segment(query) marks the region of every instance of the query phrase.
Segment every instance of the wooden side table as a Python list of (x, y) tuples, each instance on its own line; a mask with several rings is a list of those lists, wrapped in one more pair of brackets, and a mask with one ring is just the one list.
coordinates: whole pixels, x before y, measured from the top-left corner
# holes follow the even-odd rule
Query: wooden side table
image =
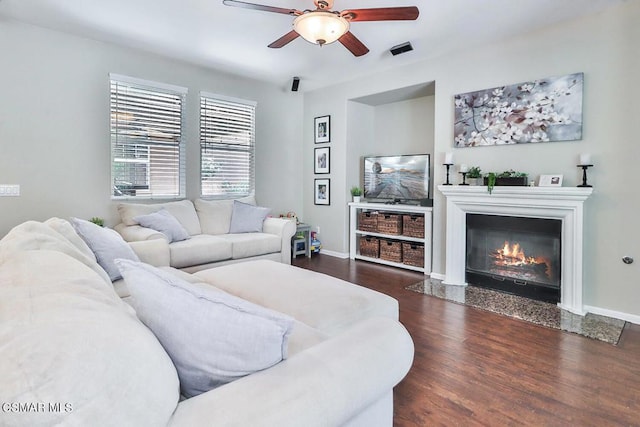
[[(311, 248), (310, 233), (311, 227), (307, 224), (301, 223), (297, 224), (297, 228), (296, 233), (292, 239), (292, 254), (294, 259), (299, 255), (303, 255), (303, 254), (307, 257), (311, 257)], [(299, 249), (300, 244), (303, 246)]]

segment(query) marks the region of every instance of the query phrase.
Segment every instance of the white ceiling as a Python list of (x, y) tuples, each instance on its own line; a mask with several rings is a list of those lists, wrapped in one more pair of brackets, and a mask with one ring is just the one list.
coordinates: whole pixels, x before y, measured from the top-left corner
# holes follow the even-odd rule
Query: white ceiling
[[(299, 38), (280, 49), (269, 49), (267, 45), (291, 30), (292, 16), (226, 6), (217, 0), (1, 0), (0, 5), (0, 19), (9, 18), (81, 36), (140, 49), (204, 66), (270, 82), (283, 86), (290, 85), (293, 75), (301, 78), (300, 90), (305, 91), (428, 58), (433, 58), (455, 50), (462, 50), (515, 36), (583, 15), (594, 13), (628, 0), (335, 0), (334, 10), (418, 5), (420, 15), (417, 21), (373, 22), (353, 22), (350, 31), (371, 49), (367, 55), (356, 58), (338, 42), (321, 48)], [(314, 8), (312, 0), (245, 0), (255, 3), (302, 10)], [(414, 51), (395, 56), (388, 53), (390, 47), (407, 41), (412, 43)]]

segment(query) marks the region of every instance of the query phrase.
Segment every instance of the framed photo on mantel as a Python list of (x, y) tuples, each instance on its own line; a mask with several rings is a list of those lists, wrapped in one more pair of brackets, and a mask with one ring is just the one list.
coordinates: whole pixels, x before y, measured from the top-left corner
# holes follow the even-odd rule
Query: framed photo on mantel
[(562, 185), (563, 179), (563, 175), (559, 174), (554, 174), (556, 175), (541, 175), (539, 181), (538, 185), (541, 187), (561, 187)]

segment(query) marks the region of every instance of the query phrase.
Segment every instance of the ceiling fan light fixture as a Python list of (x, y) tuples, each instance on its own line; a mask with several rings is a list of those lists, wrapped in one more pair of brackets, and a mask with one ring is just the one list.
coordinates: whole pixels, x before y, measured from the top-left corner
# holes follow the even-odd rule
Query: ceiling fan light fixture
[(294, 30), (302, 37), (306, 40), (312, 43), (321, 45), (333, 43), (349, 31), (349, 22), (339, 15), (332, 12), (312, 11), (303, 14), (296, 17), (293, 23)]

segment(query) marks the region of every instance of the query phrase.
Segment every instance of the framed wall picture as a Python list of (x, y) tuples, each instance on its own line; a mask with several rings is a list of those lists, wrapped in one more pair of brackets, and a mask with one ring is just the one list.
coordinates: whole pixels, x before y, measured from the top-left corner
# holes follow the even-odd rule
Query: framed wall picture
[(329, 115), (325, 116), (317, 117), (314, 120), (314, 143), (326, 143), (330, 142), (330, 116)]
[(326, 174), (330, 173), (330, 147), (324, 147), (322, 148), (314, 148), (314, 174)]
[(327, 179), (314, 179), (314, 204), (319, 205), (330, 205), (330, 179), (326, 178)]
[(563, 175), (559, 174), (554, 174), (552, 175), (541, 175), (539, 180), (539, 184), (537, 184), (541, 187), (562, 187)]
[(582, 139), (583, 72), (568, 75), (546, 78), (455, 95), (454, 146), (458, 148), (558, 141), (572, 141)]

